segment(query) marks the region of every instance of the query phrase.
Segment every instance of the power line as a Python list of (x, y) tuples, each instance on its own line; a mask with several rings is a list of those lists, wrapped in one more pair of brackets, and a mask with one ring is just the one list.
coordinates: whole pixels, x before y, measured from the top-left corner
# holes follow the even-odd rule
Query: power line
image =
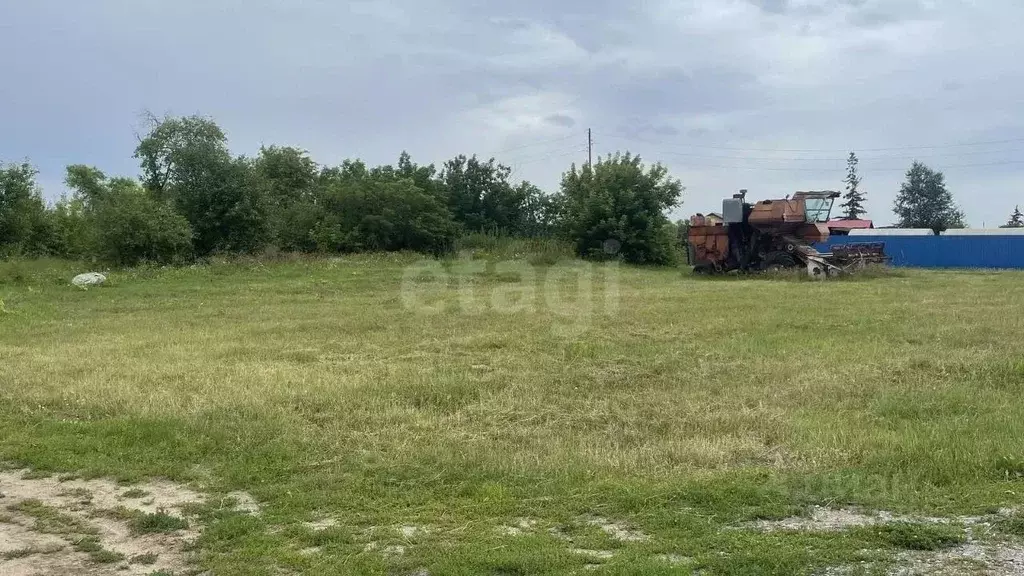
[(537, 141), (530, 143), (508, 148), (491, 153), (490, 156), (497, 156), (497, 155), (513, 151), (543, 145), (557, 143), (576, 137), (576, 134), (571, 134), (558, 138), (549, 140)]
[(529, 158), (519, 161), (511, 163), (511, 175), (513, 176), (517, 175), (523, 165), (551, 159), (560, 158), (573, 155), (586, 153), (586, 150), (579, 147), (563, 151), (560, 153), (550, 153), (543, 156)]
[(745, 148), (692, 144), (672, 143), (661, 141), (655, 141), (629, 136), (607, 134), (608, 137), (660, 145), (673, 145), (689, 148), (743, 152), (751, 151), (756, 152), (786, 152), (809, 153), (845, 153), (853, 150), (859, 152), (873, 152), (946, 149), (952, 148), (1024, 143), (1024, 138), (980, 142), (976, 142), (922, 146), (908, 146), (884, 148), (860, 148), (854, 147), (842, 149), (803, 149), (781, 148)]
[[(775, 172), (808, 172), (831, 173), (844, 169), (844, 166), (824, 167), (790, 167), (768, 166), (755, 166), (735, 164), (730, 165), (702, 162), (689, 162), (683, 161), (681, 165), (692, 168), (716, 168), (732, 170), (766, 171)], [(1024, 164), (1024, 160), (1007, 160), (994, 162), (972, 163), (945, 165), (941, 167), (944, 172), (950, 169), (985, 167)], [(905, 172), (906, 168), (873, 167), (868, 163), (863, 163), (859, 166), (860, 172)], [(670, 151), (652, 149), (651, 152), (675, 156), (679, 155)]]
[(566, 145), (559, 147), (555, 147), (549, 150), (539, 150), (525, 151), (518, 154), (514, 154), (508, 157), (497, 157), (494, 159), (501, 163), (520, 162), (524, 159), (537, 157), (542, 159), (554, 155), (565, 152), (581, 152), (579, 143), (576, 144)]
[[(805, 172), (832, 173), (844, 167), (847, 157), (819, 158), (784, 157), (777, 156), (712, 155), (678, 151), (666, 148), (664, 143), (627, 136), (607, 134), (609, 138), (648, 145), (647, 150), (657, 155), (666, 155), (699, 161), (683, 161), (681, 165), (695, 169), (706, 168), (734, 170), (780, 172)], [(588, 129), (586, 146), (557, 147), (545, 152), (533, 150), (525, 151), (518, 161), (514, 153), (511, 159), (495, 158), (518, 166), (576, 154), (587, 154), (587, 161), (592, 162), (594, 140), (592, 131)], [(907, 168), (871, 167), (871, 161), (908, 160), (932, 157), (949, 157), (953, 158), (991, 154), (1012, 154), (1016, 156), (1024, 154), (1023, 150), (1011, 150), (966, 151), (942, 154), (924, 154), (916, 156), (891, 156), (861, 157), (861, 172), (904, 172)], [(874, 148), (857, 150), (857, 152), (879, 152), (889, 150), (938, 150), (950, 148), (1017, 143), (1024, 143), (1024, 139), (1006, 139), (1008, 140), (913, 147)], [(716, 150), (779, 152), (830, 152), (825, 149), (795, 149), (737, 148), (684, 144), (680, 147)], [(942, 166), (942, 170), (1024, 164), (1024, 160), (1002, 160), (998, 161), (954, 164)], [(532, 142), (493, 153), (492, 157), (509, 152), (564, 142), (577, 136), (571, 134), (559, 138)], [(809, 167), (805, 166), (749, 165), (750, 162), (782, 163), (832, 162), (834, 166)], [(722, 163), (713, 161), (738, 161), (735, 163)], [(847, 152), (836, 148), (834, 152)]]
[[(836, 156), (824, 158), (789, 157), (785, 156), (743, 156), (712, 155), (684, 152), (671, 151), (674, 155), (704, 159), (723, 160), (766, 161), (789, 162), (847, 162), (847, 156)], [(912, 160), (922, 158), (956, 157), (1004, 154), (1024, 154), (1024, 150), (1016, 149), (1004, 150), (967, 151), (952, 153), (911, 155), (905, 156), (865, 156), (858, 154), (859, 160)], [(607, 135), (611, 138), (644, 144), (661, 145), (654, 142), (623, 136)], [(664, 150), (669, 151), (666, 147)]]
[(559, 153), (550, 153), (540, 156), (532, 157), (528, 157), (525, 159), (514, 162), (515, 164), (519, 165), (542, 161), (553, 158), (559, 158), (575, 154), (583, 154), (587, 150), (577, 147), (569, 150), (564, 150)]

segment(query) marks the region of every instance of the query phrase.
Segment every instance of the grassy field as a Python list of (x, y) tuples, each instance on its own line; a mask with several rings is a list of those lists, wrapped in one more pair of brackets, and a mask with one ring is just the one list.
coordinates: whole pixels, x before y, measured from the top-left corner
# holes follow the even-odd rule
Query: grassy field
[[(883, 510), (905, 515), (957, 518), (1024, 503), (1024, 273), (907, 271), (865, 279), (816, 283), (783, 279), (701, 279), (679, 270), (590, 265), (504, 264), (488, 260), (418, 263), (415, 256), (396, 255), (320, 260), (223, 263), (175, 269), (113, 271), (107, 286), (83, 291), (67, 285), (71, 276), (88, 268), (64, 262), (0, 262), (0, 459), (39, 471), (113, 477), (126, 482), (161, 476), (215, 495), (246, 490), (260, 502), (263, 514), (207, 513), (199, 547), (201, 567), (219, 574), (361, 574), (500, 575), (567, 574), (801, 574), (870, 560), (880, 567), (906, 549), (941, 547), (950, 530), (915, 523), (882, 529), (764, 531), (746, 523), (806, 514), (814, 506)], [(329, 520), (322, 530), (305, 523)]]

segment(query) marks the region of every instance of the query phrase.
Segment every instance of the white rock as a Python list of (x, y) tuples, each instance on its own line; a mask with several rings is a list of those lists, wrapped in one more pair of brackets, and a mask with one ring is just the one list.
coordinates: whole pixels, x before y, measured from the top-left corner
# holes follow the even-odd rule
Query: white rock
[(107, 278), (103, 274), (97, 273), (85, 273), (77, 276), (72, 279), (71, 283), (76, 286), (83, 287), (98, 286), (103, 284)]

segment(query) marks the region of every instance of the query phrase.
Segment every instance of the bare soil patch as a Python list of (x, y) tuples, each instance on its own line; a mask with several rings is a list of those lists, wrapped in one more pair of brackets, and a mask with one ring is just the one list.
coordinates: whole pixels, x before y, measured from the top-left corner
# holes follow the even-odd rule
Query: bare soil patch
[[(962, 516), (945, 518), (901, 515), (885, 511), (869, 511), (854, 509), (833, 509), (815, 506), (806, 517), (794, 517), (773, 521), (759, 521), (746, 524), (742, 527), (766, 531), (836, 531), (867, 526), (878, 526), (896, 523), (927, 524), (953, 524), (965, 527), (966, 540), (963, 544), (946, 550), (922, 551), (909, 551), (898, 554), (893, 567), (886, 572), (893, 576), (922, 576), (927, 575), (960, 576), (983, 574), (989, 576), (1011, 576), (1024, 575), (1024, 546), (1004, 538), (993, 538), (992, 525), (1018, 512), (1009, 508), (987, 516)], [(832, 567), (822, 572), (823, 576), (842, 576), (861, 573), (872, 566), (848, 566)]]
[[(179, 484), (158, 480), (125, 487), (107, 479), (82, 480), (63, 477), (42, 477), (28, 470), (0, 471), (0, 574), (7, 576), (40, 576), (74, 574), (93, 576), (112, 575), (140, 576), (159, 572), (181, 574), (195, 570), (191, 550), (202, 529), (187, 513), (188, 505), (205, 502), (206, 497)], [(249, 496), (244, 504), (255, 505)]]

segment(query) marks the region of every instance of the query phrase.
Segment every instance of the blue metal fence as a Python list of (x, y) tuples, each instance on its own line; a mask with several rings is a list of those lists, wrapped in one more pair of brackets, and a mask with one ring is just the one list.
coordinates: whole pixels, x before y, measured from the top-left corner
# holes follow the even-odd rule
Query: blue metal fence
[(1024, 269), (1024, 236), (1019, 235), (991, 236), (833, 236), (828, 241), (817, 246), (820, 251), (829, 251), (831, 246), (854, 243), (884, 243), (886, 252), (894, 266), (933, 268), (978, 268), (1001, 269)]

